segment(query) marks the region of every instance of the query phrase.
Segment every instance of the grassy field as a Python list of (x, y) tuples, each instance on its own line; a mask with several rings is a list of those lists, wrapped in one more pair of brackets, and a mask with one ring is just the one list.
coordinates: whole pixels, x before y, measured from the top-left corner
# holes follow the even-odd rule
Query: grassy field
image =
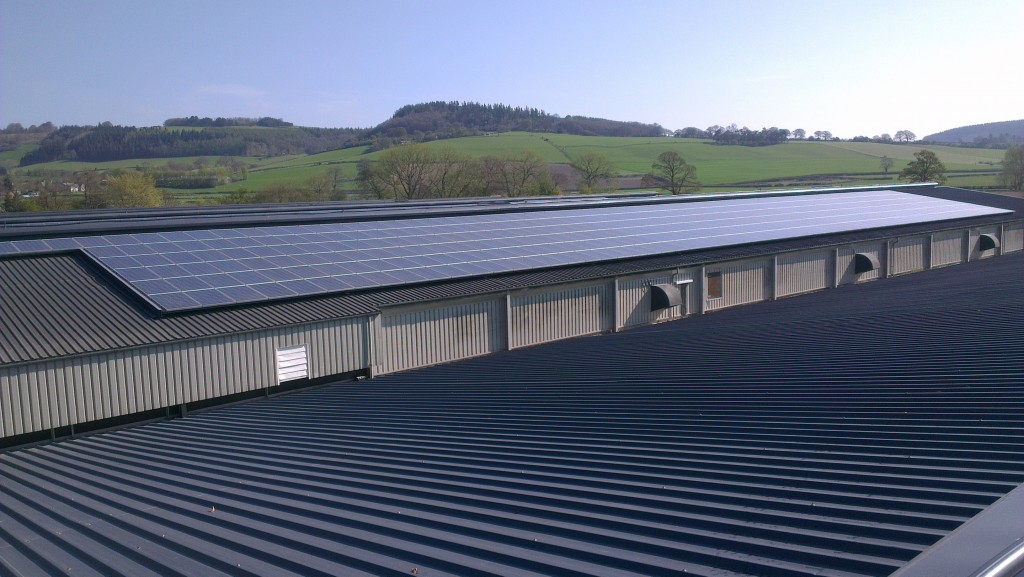
[(21, 158), (30, 151), (35, 148), (35, 145), (27, 144), (25, 145), (20, 145), (8, 150), (0, 152), (0, 166), (1, 166), (7, 169), (11, 169), (17, 166)]
[[(450, 146), (473, 157), (531, 150), (546, 162), (553, 164), (568, 164), (580, 154), (592, 151), (606, 154), (621, 174), (618, 184), (624, 188), (639, 187), (639, 176), (647, 172), (658, 155), (666, 151), (675, 151), (697, 167), (698, 177), (709, 190), (745, 190), (768, 187), (881, 184), (895, 182), (896, 176), (923, 146), (915, 144), (893, 144), (799, 141), (765, 147), (720, 146), (699, 139), (595, 137), (536, 133), (504, 133), (431, 142), (426, 147)], [(247, 180), (201, 190), (178, 191), (178, 196), (185, 202), (212, 200), (240, 188), (256, 190), (275, 184), (301, 185), (310, 179), (340, 168), (344, 190), (355, 190), (357, 163), (364, 159), (375, 160), (381, 152), (369, 153), (361, 147), (300, 156), (265, 158), (239, 158), (249, 166)], [(1005, 151), (937, 146), (929, 146), (947, 166), (951, 185), (976, 188), (996, 186), (995, 174)], [(103, 163), (53, 162), (12, 170), (55, 171), (106, 170), (147, 166), (158, 168), (170, 162), (185, 164), (193, 162), (195, 158), (132, 160)], [(0, 152), (0, 160), (12, 163), (25, 151)], [(882, 173), (880, 160), (884, 155), (894, 160), (888, 175)], [(214, 164), (217, 158), (206, 158), (208, 166)]]

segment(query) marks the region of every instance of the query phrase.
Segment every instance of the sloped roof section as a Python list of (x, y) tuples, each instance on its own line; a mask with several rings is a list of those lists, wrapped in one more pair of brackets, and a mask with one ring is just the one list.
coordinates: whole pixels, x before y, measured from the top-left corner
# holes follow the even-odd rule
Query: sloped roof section
[(259, 227), (154, 232), (0, 242), (0, 255), (74, 249), (83, 252), (155, 310), (163, 312), (194, 310), (356, 290), (375, 289), (643, 257), (847, 232), (1009, 214), (1005, 209), (889, 190), (856, 190), (810, 193), (777, 193), (736, 198), (726, 195), (699, 198), (681, 197), (645, 205), (576, 207), (572, 210), (516, 211), (483, 215)]
[(341, 292), (317, 297), (208, 310), (156, 317), (119, 283), (83, 255), (74, 251), (48, 255), (0, 258), (0, 285), (5, 286), (5, 301), (0, 306), (0, 364), (28, 362), (50, 358), (119, 349), (368, 314), (390, 305), (483, 294), (543, 285), (584, 280), (730, 260), (838, 244), (864, 242), (881, 236), (917, 234), (941, 227), (983, 225), (1024, 217), (1024, 200), (946, 187), (914, 192), (952, 201), (978, 204), (1015, 212), (942, 223), (922, 223), (878, 230), (857, 231), (670, 254), (499, 275), (486, 275), (467, 279), (377, 290)]
[[(730, 310), (611, 335), (570, 340), (362, 382), (340, 384), (120, 431), (0, 454), (0, 567), (12, 574), (141, 575), (551, 576), (888, 576), (1024, 482), (1024, 304), (1019, 297), (1024, 271), (1019, 254)], [(994, 551), (963, 550), (980, 567), (1006, 546), (993, 542)]]

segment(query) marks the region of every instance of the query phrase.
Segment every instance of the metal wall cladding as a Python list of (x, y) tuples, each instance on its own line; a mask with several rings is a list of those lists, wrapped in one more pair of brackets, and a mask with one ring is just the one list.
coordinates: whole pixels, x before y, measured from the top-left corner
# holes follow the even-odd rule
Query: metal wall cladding
[(897, 239), (891, 246), (891, 266), (889, 271), (890, 275), (896, 275), (926, 270), (928, 262), (929, 237), (910, 237)]
[[(838, 251), (837, 271), (840, 277), (838, 284), (842, 285), (879, 279), (885, 277), (885, 271), (888, 266), (886, 245), (883, 241), (878, 243), (841, 247)], [(859, 253), (872, 257), (880, 264), (878, 269), (859, 274), (855, 272), (854, 256)]]
[(505, 301), (502, 297), (432, 307), (390, 311), (381, 316), (381, 335), (377, 349), (380, 372), (387, 373), (477, 356), (506, 349), (507, 339), (504, 319), (505, 313)]
[(931, 267), (939, 267), (949, 265), (962, 263), (964, 261), (966, 234), (964, 230), (941, 231), (932, 235), (930, 263)]
[(69, 426), (265, 388), (276, 385), (275, 348), (308, 344), (310, 379), (357, 370), (366, 366), (365, 318), (343, 320), (124, 350), (100, 354), (0, 368), (0, 389), (5, 393), (0, 401), (0, 432), (4, 437)]
[(698, 313), (700, 309), (700, 301), (703, 297), (701, 293), (701, 268), (692, 268), (690, 269), (679, 269), (675, 276), (675, 281), (689, 281), (688, 283), (681, 285), (681, 289), (685, 289), (686, 293), (683, 296), (686, 309), (680, 313), (687, 315)]
[[(1000, 254), (1001, 242), (1000, 227), (996, 225), (969, 230), (970, 238), (970, 260), (975, 260), (992, 257)], [(979, 239), (980, 235), (988, 235), (999, 241), (1000, 245), (995, 248), (987, 250), (981, 250)]]
[(511, 295), (511, 348), (527, 346), (577, 336), (597, 333), (612, 329), (615, 320), (613, 310), (613, 282), (563, 288), (559, 290)]
[(775, 286), (777, 297), (800, 294), (833, 287), (836, 271), (834, 250), (823, 250), (783, 254), (778, 256)]
[(1014, 252), (1024, 250), (1024, 223), (1020, 222), (1005, 225), (1003, 232), (1002, 249), (1002, 253)]
[(707, 272), (722, 272), (723, 294), (721, 298), (706, 299), (705, 310), (709, 311), (744, 304), (766, 300), (771, 296), (772, 284), (772, 259), (757, 259), (723, 264), (712, 267), (707, 267)]
[(673, 284), (675, 276), (675, 270), (652, 273), (648, 275), (620, 278), (618, 282), (616, 327), (628, 327), (648, 324), (677, 318), (685, 313), (682, 306), (672, 307), (651, 312), (651, 285), (658, 284)]

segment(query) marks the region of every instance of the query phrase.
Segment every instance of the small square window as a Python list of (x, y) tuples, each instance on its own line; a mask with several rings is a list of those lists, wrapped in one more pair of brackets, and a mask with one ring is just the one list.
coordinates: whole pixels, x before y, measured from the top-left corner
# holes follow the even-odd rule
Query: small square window
[(709, 272), (706, 277), (707, 285), (707, 298), (721, 298), (724, 296), (722, 272)]

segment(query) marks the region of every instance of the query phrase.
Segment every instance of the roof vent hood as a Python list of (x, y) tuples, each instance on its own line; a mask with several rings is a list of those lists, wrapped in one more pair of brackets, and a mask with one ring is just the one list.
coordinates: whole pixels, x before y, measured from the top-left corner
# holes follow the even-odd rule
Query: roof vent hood
[(651, 311), (654, 312), (676, 306), (680, 306), (682, 303), (681, 292), (678, 287), (673, 284), (658, 284), (651, 286)]

